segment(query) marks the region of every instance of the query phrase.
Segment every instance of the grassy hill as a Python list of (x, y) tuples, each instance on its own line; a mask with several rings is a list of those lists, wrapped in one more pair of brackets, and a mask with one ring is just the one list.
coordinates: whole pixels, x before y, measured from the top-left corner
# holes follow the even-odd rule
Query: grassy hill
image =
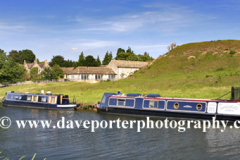
[[(39, 92), (43, 89), (46, 91), (51, 91), (54, 93), (61, 93), (70, 95), (71, 97), (74, 95), (79, 98), (79, 102), (90, 103), (100, 101), (104, 92), (115, 92), (120, 91), (124, 93), (141, 93), (145, 94), (154, 93), (158, 93), (164, 97), (195, 98), (208, 98), (213, 99), (217, 98), (225, 93), (230, 91), (231, 86), (240, 86), (240, 40), (220, 40), (218, 41), (214, 41), (194, 43), (190, 43), (178, 46), (168, 53), (165, 54), (156, 59), (152, 65), (143, 68), (126, 79), (113, 82), (102, 82), (95, 84), (80, 82), (64, 82), (44, 84), (36, 84), (20, 86), (14, 86), (2, 88), (0, 90), (0, 95), (3, 96), (6, 91), (12, 90), (22, 92)], [(230, 95), (223, 97), (224, 98), (230, 98)]]

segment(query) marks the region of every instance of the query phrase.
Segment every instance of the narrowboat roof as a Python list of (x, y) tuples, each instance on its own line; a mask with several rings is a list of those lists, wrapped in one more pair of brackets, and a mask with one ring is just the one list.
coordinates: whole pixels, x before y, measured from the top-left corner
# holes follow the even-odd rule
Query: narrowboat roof
[(158, 94), (148, 94), (147, 97), (155, 97), (153, 98), (158, 97), (162, 97)]
[(126, 96), (134, 97), (141, 96), (141, 94), (135, 93), (128, 93)]

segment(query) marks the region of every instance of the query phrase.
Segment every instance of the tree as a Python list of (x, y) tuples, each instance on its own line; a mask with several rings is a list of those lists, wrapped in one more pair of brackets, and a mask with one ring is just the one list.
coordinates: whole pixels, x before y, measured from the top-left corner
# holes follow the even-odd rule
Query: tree
[(96, 62), (96, 65), (99, 66), (101, 65), (101, 62), (98, 55)]
[(134, 61), (138, 61), (138, 56), (134, 54), (130, 54), (126, 59), (127, 60)]
[(33, 79), (37, 79), (38, 77), (38, 67), (33, 67), (34, 68), (31, 68), (30, 73), (30, 77), (33, 81)]
[(86, 64), (88, 66), (97, 66), (96, 61), (93, 56), (89, 55), (85, 58)]
[(19, 63), (22, 64), (23, 64), (24, 60), (26, 60), (26, 63), (30, 63), (34, 62), (34, 61), (36, 57), (34, 53), (30, 50), (26, 49), (26, 50), (19, 51), (20, 58), (19, 59)]
[(126, 51), (126, 53), (130, 53), (133, 54), (135, 53), (131, 50), (130, 45)]
[(1, 69), (3, 65), (6, 61), (7, 59), (6, 52), (3, 52), (5, 51), (0, 49), (0, 69)]
[(109, 59), (108, 61), (109, 58), (109, 54), (108, 51), (107, 51), (104, 58), (102, 62), (103, 65), (108, 65), (109, 61), (108, 63)]
[(13, 82), (19, 79), (23, 79), (24, 75), (25, 77), (26, 71), (24, 67), (19, 65), (14, 59), (10, 58), (9, 57), (8, 61), (4, 62), (4, 63), (1, 69), (0, 70), (0, 83), (7, 82)]
[(54, 55), (50, 63), (48, 64), (52, 67), (56, 64), (62, 67), (64, 67), (65, 63), (64, 57), (63, 57), (59, 55), (55, 56)]
[(117, 54), (117, 57), (119, 53), (125, 53), (125, 50), (121, 48), (118, 48), (116, 56)]
[(127, 53), (123, 52), (119, 53), (115, 58), (117, 60), (127, 60), (128, 56), (129, 56), (132, 54), (128, 52)]
[(109, 59), (108, 57), (109, 62), (109, 64), (112, 59), (113, 59), (112, 52), (109, 53)]
[(79, 59), (77, 63), (77, 66), (86, 66), (86, 62), (85, 59), (83, 52), (81, 52), (80, 56), (79, 54)]
[(52, 69), (52, 79), (56, 79), (63, 78), (64, 74), (62, 69), (61, 69), (59, 65), (55, 64)]
[(44, 77), (44, 79), (49, 79), (49, 80), (54, 78), (52, 78), (53, 74), (53, 70), (52, 72), (51, 68), (44, 68), (44, 69), (41, 73), (42, 77)]
[(150, 54), (146, 52), (144, 52), (144, 55), (140, 55), (139, 53), (138, 57), (138, 61), (145, 61), (146, 62), (151, 61), (154, 59), (148, 55)]
[(171, 48), (169, 45), (168, 48), (167, 46), (168, 52), (169, 52)]
[(9, 52), (8, 58), (12, 58), (15, 62), (19, 63), (20, 61), (20, 55), (18, 51), (14, 50), (13, 50)]

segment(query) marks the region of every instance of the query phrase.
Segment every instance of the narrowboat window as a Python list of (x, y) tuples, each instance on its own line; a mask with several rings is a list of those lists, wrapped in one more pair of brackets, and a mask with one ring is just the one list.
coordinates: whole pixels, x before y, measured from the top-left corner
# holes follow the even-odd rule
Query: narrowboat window
[(103, 96), (101, 103), (105, 103), (106, 96)]
[(18, 96), (14, 96), (15, 99), (18, 99)]
[(31, 101), (31, 96), (28, 96), (27, 99), (27, 101)]
[(22, 96), (19, 96), (18, 99), (21, 100), (22, 98)]
[(32, 100), (33, 102), (37, 102), (38, 100), (38, 96), (33, 96)]
[(177, 103), (174, 103), (173, 107), (176, 109), (180, 108), (179, 107), (179, 103), (175, 102)]
[(158, 101), (150, 101), (149, 104), (149, 108), (158, 108)]
[(126, 102), (126, 100), (124, 99), (118, 99), (117, 101), (117, 105), (120, 106), (125, 106)]
[(49, 99), (49, 103), (54, 103), (55, 104), (57, 99), (56, 96), (50, 96)]
[(46, 97), (42, 97), (41, 100), (41, 102), (46, 102)]

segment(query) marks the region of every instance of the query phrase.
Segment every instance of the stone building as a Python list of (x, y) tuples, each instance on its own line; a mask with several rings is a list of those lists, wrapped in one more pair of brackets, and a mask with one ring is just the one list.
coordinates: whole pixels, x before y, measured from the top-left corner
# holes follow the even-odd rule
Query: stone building
[(74, 67), (61, 67), (63, 71), (64, 75), (65, 80), (66, 79), (78, 81), (93, 81), (110, 80), (115, 80), (116, 74), (111, 68), (105, 67), (90, 67), (80, 66), (74, 69)]
[(111, 61), (108, 65), (107, 67), (113, 69), (117, 76), (116, 77), (117, 80), (125, 78), (129, 76), (129, 75), (134, 73), (134, 71), (138, 70), (143, 67), (147, 65), (148, 65), (149, 62), (134, 61), (120, 60), (111, 60)]
[(37, 64), (37, 59), (34, 59), (36, 60), (32, 63), (26, 63), (25, 59), (24, 62), (24, 64), (23, 65), (29, 74), (31, 69), (31, 68), (36, 67), (38, 68), (38, 74), (40, 74), (42, 72), (44, 68), (46, 68), (50, 67), (46, 59), (44, 62), (38, 63)]
[(64, 77), (65, 79), (81, 81), (95, 81), (108, 80), (106, 79), (113, 80), (117, 80), (125, 78), (131, 74), (135, 73), (133, 72), (137, 70), (138, 70), (144, 66), (148, 65), (148, 62), (133, 61), (119, 60), (111, 60), (111, 61), (107, 66), (93, 67), (80, 66), (74, 69), (73, 67), (62, 67), (63, 73), (64, 73)]

